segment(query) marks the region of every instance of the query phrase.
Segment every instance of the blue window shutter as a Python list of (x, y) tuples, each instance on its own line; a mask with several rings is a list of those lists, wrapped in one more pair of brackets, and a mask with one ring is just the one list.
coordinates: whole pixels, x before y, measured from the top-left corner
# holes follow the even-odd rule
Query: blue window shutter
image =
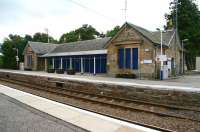
[(91, 56), (89, 62), (90, 68), (89, 66), (90, 70), (89, 68), (90, 73), (94, 73), (94, 58), (95, 57)]
[(60, 58), (55, 58), (55, 69), (59, 69), (60, 63)]
[(124, 48), (120, 48), (119, 51), (119, 58), (118, 56), (119, 60), (119, 67), (120, 69), (124, 68)]
[(89, 62), (89, 58), (87, 56), (83, 59), (84, 65), (84, 72), (89, 72), (89, 67), (90, 69)]
[(101, 73), (101, 55), (97, 55), (95, 56), (96, 58), (95, 57), (96, 64), (96, 73)]
[(106, 65), (107, 61), (106, 57), (102, 57), (101, 60), (101, 73), (106, 73), (107, 69)]
[(68, 58), (70, 57), (66, 58), (66, 70), (70, 69), (70, 58)]
[(134, 69), (138, 69), (138, 48), (133, 48), (132, 50), (133, 54), (132, 61), (133, 62), (132, 67)]
[(125, 55), (126, 53), (125, 61), (126, 59), (125, 65), (127, 69), (130, 69), (131, 67), (131, 49), (130, 48), (126, 48), (126, 50)]

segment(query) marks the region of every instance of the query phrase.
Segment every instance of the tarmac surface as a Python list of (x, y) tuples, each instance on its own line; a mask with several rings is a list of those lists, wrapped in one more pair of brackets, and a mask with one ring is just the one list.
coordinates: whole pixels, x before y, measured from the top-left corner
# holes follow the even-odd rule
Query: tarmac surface
[(3, 94), (0, 94), (0, 132), (85, 132), (87, 131), (68, 123), (49, 115), (32, 108), (22, 103)]

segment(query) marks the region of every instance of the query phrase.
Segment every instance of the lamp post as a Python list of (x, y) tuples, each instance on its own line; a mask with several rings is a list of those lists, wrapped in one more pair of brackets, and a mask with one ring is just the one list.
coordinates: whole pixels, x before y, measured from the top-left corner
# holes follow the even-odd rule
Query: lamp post
[(178, 5), (181, 5), (181, 1), (180, 3), (179, 0), (175, 0), (169, 4), (173, 7), (170, 7), (171, 10), (172, 8), (175, 12), (174, 15), (175, 27), (174, 28), (176, 33), (175, 37), (175, 41), (174, 54), (175, 54), (174, 59), (174, 67), (175, 73), (174, 71), (174, 76), (176, 76), (176, 60), (177, 56), (176, 58), (177, 53), (176, 55), (177, 45), (177, 40), (178, 26), (178, 7), (179, 9)]
[(184, 62), (185, 64), (184, 60), (185, 62), (184, 57), (184, 43), (188, 41), (188, 39), (184, 39), (183, 41), (182, 39), (182, 74), (184, 74)]
[(161, 75), (160, 79), (163, 80), (163, 58), (162, 60), (163, 54), (163, 34), (164, 30), (163, 32), (160, 28), (157, 28), (158, 31), (160, 31), (160, 41), (161, 47), (160, 51), (161, 49), (160, 54), (160, 56), (161, 60), (160, 58), (161, 64), (161, 66), (160, 77)]

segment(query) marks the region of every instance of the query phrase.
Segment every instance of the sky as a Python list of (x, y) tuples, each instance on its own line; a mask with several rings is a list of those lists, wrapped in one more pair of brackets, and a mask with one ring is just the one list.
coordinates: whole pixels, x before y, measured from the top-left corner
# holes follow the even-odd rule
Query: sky
[[(9, 34), (17, 34), (23, 36), (26, 34), (32, 35), (37, 32), (45, 32), (45, 28), (48, 28), (50, 35), (57, 39), (64, 33), (65, 33), (80, 27), (84, 24), (89, 24), (96, 28), (100, 32), (104, 32), (104, 33), (108, 30), (110, 30), (117, 25), (121, 26), (125, 21), (124, 12), (125, 4), (125, 0), (0, 0), (0, 42), (1, 44), (6, 36), (7, 38)], [(165, 23), (164, 14), (169, 12), (169, 3), (173, 0), (127, 0), (127, 21), (132, 23), (143, 27), (149, 30), (154, 30), (157, 28), (161, 28)], [(200, 8), (200, 0), (197, 0), (197, 4), (198, 4)]]

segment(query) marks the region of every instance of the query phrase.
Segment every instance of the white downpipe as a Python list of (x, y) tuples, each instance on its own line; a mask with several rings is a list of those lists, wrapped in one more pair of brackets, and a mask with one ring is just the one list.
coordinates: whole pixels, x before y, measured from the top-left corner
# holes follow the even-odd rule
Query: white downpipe
[[(163, 54), (163, 40), (162, 29), (161, 32), (161, 57)], [(163, 66), (163, 61), (161, 59), (161, 69)]]
[(61, 64), (60, 68), (63, 69), (63, 59), (61, 57)]
[(72, 58), (70, 58), (70, 69), (72, 69)]
[(52, 59), (52, 66), (54, 70), (55, 68), (55, 64), (54, 66), (55, 61), (53, 57)]
[(81, 74), (85, 73), (84, 72), (83, 67), (83, 58), (81, 56)]
[(94, 56), (94, 75), (96, 75), (96, 60)]

